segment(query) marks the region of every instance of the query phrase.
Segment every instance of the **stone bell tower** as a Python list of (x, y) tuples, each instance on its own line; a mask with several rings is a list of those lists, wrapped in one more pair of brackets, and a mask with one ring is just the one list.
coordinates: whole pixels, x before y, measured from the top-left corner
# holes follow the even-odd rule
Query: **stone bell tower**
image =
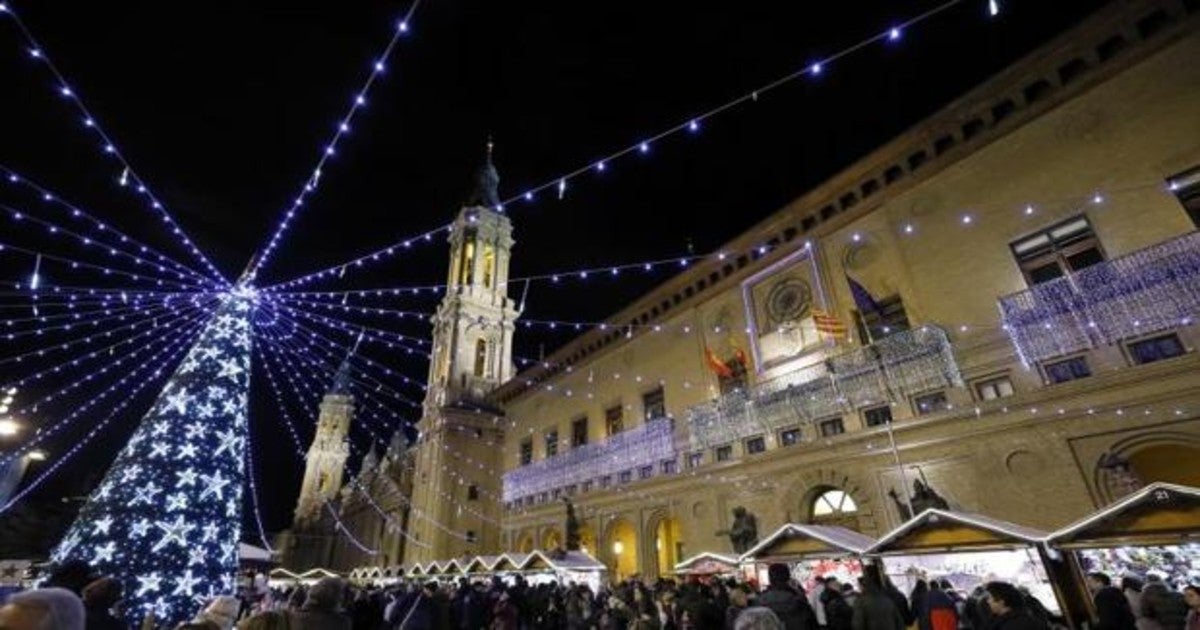
[(350, 359), (348, 355), (340, 367), (331, 386), (320, 403), (316, 432), (306, 457), (306, 467), (299, 497), (294, 515), (294, 523), (299, 524), (319, 518), (324, 504), (337, 496), (342, 487), (345, 464), (349, 453), (347, 437), (354, 412), (354, 401), (350, 391)]
[(449, 236), (450, 256), (446, 293), (433, 318), (433, 349), (422, 419), (419, 423), (410, 528), (419, 543), (406, 546), (405, 562), (439, 560), (495, 551), (499, 544), (500, 482), (498, 476), (501, 433), (496, 412), (487, 408), (486, 395), (513, 376), (512, 343), (519, 307), (508, 295), (509, 263), (513, 242), (511, 221), (500, 210), (499, 177), (492, 161), (492, 145), (489, 140), (485, 162), (476, 172), (473, 189), (457, 216)]

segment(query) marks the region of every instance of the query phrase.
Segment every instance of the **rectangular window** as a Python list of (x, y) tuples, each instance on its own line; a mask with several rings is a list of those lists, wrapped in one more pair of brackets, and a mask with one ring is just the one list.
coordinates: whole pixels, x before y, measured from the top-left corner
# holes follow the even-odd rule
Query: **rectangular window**
[(556, 428), (552, 430), (549, 430), (544, 433), (544, 439), (545, 453), (547, 458), (556, 456), (558, 449), (558, 432)]
[(1017, 263), (1029, 284), (1034, 285), (1049, 281), (1104, 261), (1104, 253), (1086, 217), (1081, 215), (1055, 225), (1009, 244)]
[(620, 472), (618, 476), (618, 481), (623, 484), (631, 482), (633, 478), (633, 470), (626, 470)]
[(756, 436), (745, 441), (745, 452), (750, 455), (761, 453), (766, 450), (765, 439), (763, 436)]
[(893, 295), (876, 301), (874, 310), (854, 311), (854, 319), (861, 343), (866, 344), (872, 343), (893, 333), (908, 330), (910, 326), (902, 299), (899, 295)]
[(600, 478), (599, 483), (600, 488), (605, 489), (609, 488), (612, 484), (612, 475), (605, 475)]
[(1014, 395), (1014, 389), (1009, 376), (1001, 376), (980, 381), (975, 384), (975, 391), (978, 399), (982, 401), (989, 401)]
[(687, 455), (687, 465), (689, 469), (693, 469), (698, 467), (702, 465), (703, 461), (703, 452), (694, 452)]
[(582, 492), (586, 493), (592, 491), (594, 486), (594, 482), (590, 480), (584, 481), (581, 485)]
[(605, 410), (605, 424), (607, 436), (613, 436), (623, 431), (623, 408), (620, 404)]
[(571, 444), (573, 448), (588, 444), (588, 419), (585, 415), (572, 421), (572, 440)]
[(639, 468), (638, 474), (638, 478), (642, 480), (651, 478), (653, 476), (654, 468), (652, 465), (647, 465)]
[(1158, 336), (1129, 343), (1128, 348), (1131, 360), (1136, 364), (1146, 364), (1183, 355), (1186, 351), (1178, 336), (1172, 333)]
[(569, 496), (572, 496), (578, 493), (579, 488), (577, 484), (568, 485), (565, 489), (565, 493)]
[(523, 466), (531, 464), (533, 460), (533, 442), (532, 438), (527, 438), (520, 443), (520, 464)]
[(467, 499), (473, 501), (478, 500), (479, 496), (479, 490), (477, 485), (472, 484), (468, 485), (467, 492)]
[(782, 446), (792, 446), (798, 444), (801, 440), (802, 435), (800, 428), (791, 428), (783, 430), (779, 433), (779, 441)]
[(562, 493), (562, 489), (560, 488), (555, 488), (552, 492), (552, 498), (555, 500), (559, 500), (561, 497)]
[(677, 461), (673, 459), (661, 461), (661, 469), (662, 473), (668, 475), (677, 473), (678, 469)]
[(885, 405), (862, 410), (862, 416), (866, 427), (873, 427), (882, 426), (893, 421), (892, 413), (890, 405)]
[(842, 417), (837, 417), (819, 421), (818, 424), (819, 432), (822, 437), (831, 437), (845, 433), (844, 423)]
[(947, 410), (949, 406), (945, 391), (940, 391), (931, 392), (913, 397), (913, 404), (914, 410), (917, 415), (928, 415)]
[(644, 419), (648, 421), (666, 416), (665, 400), (663, 387), (660, 387), (643, 394)]
[(1200, 228), (1200, 166), (1168, 178), (1168, 187), (1175, 195), (1191, 219), (1195, 227)]
[(731, 460), (733, 456), (733, 449), (732, 445), (723, 445), (725, 446), (720, 446), (715, 449), (715, 461), (722, 462)]
[(469, 530), (466, 533), (466, 542), (470, 543), (474, 543), (477, 541), (476, 532)]
[(1081, 356), (1063, 360), (1042, 364), (1047, 384), (1056, 384), (1084, 378), (1091, 376), (1091, 372), (1085, 357)]

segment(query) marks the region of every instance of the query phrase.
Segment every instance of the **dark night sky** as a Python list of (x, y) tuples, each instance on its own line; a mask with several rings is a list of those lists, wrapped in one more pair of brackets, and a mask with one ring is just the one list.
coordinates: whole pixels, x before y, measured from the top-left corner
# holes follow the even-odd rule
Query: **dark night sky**
[[(691, 3), (677, 2), (477, 2), (425, 0), (368, 106), (265, 274), (262, 283), (283, 280), (446, 223), (461, 202), (488, 133), (495, 137), (502, 195), (516, 194), (688, 118), (938, 4), (932, 1)], [(236, 275), (263, 241), (315, 162), (317, 155), (407, 3), (375, 0), (350, 3), (11, 0), (130, 160), (185, 228), (228, 276)], [(1005, 1), (1001, 18), (985, 18), (985, 0), (969, 0), (906, 34), (899, 44), (877, 45), (828, 67), (820, 80), (801, 80), (705, 123), (702, 133), (657, 143), (649, 156), (614, 161), (603, 175), (574, 181), (562, 202), (545, 193), (537, 204), (510, 207), (517, 237), (513, 276), (680, 255), (690, 238), (698, 252), (712, 249), (1103, 4), (1094, 0)], [(24, 54), (12, 24), (0, 19), (0, 162), (33, 176), (121, 228), (189, 261), (144, 209), (112, 184), (120, 172), (100, 156), (93, 138), (80, 132), (78, 116), (57, 97), (48, 74)], [(536, 285), (530, 290), (527, 317), (597, 321), (666, 277), (595, 281), (585, 288)], [(288, 448), (263, 448), (265, 440), (284, 440), (267, 397), (256, 391), (254, 416), (268, 529), (286, 526), (301, 472)], [(442, 283), (446, 249), (440, 242), (329, 288)], [(133, 414), (37, 495), (44, 499), (86, 491), (89, 471), (102, 471), (137, 420)], [(522, 331), (516, 353), (531, 357), (569, 340), (569, 334)], [(4, 281), (27, 276), (29, 260), (9, 255), (0, 260)], [(0, 241), (22, 244), (24, 228), (0, 221)], [(433, 311), (429, 297), (389, 303), (392, 308)], [(37, 205), (0, 186), (0, 203)], [(393, 365), (423, 380), (424, 365), (397, 360)], [(397, 331), (426, 336), (426, 326), (394, 323)], [(3, 382), (20, 376), (0, 365)]]

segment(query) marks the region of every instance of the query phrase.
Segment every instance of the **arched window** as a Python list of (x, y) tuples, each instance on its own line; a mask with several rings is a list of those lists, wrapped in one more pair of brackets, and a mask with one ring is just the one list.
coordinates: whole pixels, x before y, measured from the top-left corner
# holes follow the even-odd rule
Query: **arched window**
[(475, 233), (471, 231), (465, 233), (460, 266), (460, 276), (459, 283), (462, 285), (469, 285), (473, 282), (474, 276), (475, 258), (476, 250)]
[(495, 252), (494, 247), (490, 244), (485, 245), (482, 261), (483, 267), (483, 284), (485, 288), (492, 288), (496, 261)]
[(835, 522), (854, 517), (857, 510), (857, 506), (852, 497), (843, 490), (833, 489), (827, 489), (816, 496), (811, 506), (811, 513), (813, 522)]
[(486, 340), (482, 339), (478, 339), (476, 343), (475, 354), (474, 368), (473, 372), (475, 377), (483, 377), (487, 361), (488, 348)]

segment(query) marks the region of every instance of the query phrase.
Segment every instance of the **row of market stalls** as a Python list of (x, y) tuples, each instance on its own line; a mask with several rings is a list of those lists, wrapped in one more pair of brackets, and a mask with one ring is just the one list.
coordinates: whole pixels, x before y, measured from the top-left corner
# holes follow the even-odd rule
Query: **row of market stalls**
[[(405, 581), (454, 581), (460, 578), (479, 579), (490, 579), (495, 576), (510, 584), (518, 575), (530, 583), (554, 582), (587, 584), (596, 591), (606, 580), (607, 567), (589, 555), (578, 551), (560, 552), (544, 552), (536, 550), (530, 553), (507, 553), (499, 555), (485, 555), (468, 558), (386, 567), (365, 567), (352, 570), (347, 577), (352, 583), (385, 586)], [(271, 574), (272, 586), (283, 586), (299, 583), (308, 584), (332, 573), (320, 568), (298, 575), (284, 569), (278, 569)]]
[(801, 524), (786, 524), (738, 558), (705, 552), (676, 565), (676, 574), (703, 576), (740, 576), (766, 582), (766, 565), (779, 562), (790, 564), (794, 577), (810, 589), (818, 579), (834, 576), (853, 584), (866, 563), (875, 563), (906, 594), (918, 579), (946, 579), (960, 592), (970, 593), (990, 580), (1003, 580), (1027, 589), (1054, 613), (1061, 614), (1075, 627), (1093, 615), (1083, 576), (1092, 571), (1102, 571), (1115, 578), (1156, 573), (1176, 586), (1200, 581), (1200, 489), (1161, 483), (1151, 485), (1087, 517), (1054, 532), (1044, 532), (981, 515), (945, 510), (927, 510), (877, 540), (841, 527)]

